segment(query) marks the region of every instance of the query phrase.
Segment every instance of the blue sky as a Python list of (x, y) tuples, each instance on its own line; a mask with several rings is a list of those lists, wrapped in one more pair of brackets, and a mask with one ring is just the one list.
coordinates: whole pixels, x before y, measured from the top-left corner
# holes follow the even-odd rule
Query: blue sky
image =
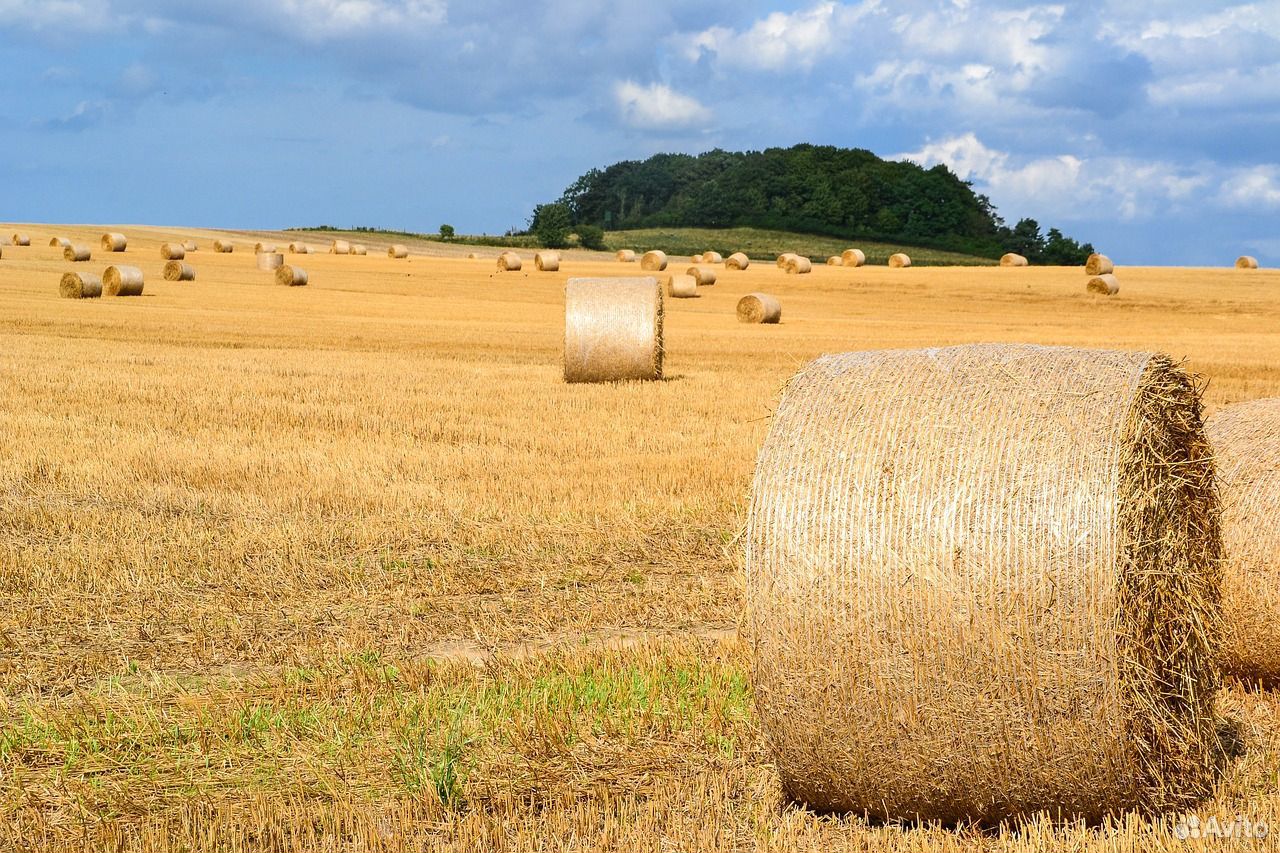
[(554, 198), (587, 168), (663, 151), (744, 150), (806, 142), (868, 148), (883, 156), (945, 163), (991, 197), (1008, 222), (1029, 215), (1093, 243), (1122, 263), (1223, 264), (1246, 252), (1280, 266), (1280, 0), (1247, 4), (1162, 0), (1025, 5), (986, 0), (785, 3), (778, 0), (649, 0), (608, 5), (575, 0), (530, 3), (484, 0), (0, 0), (0, 61), (6, 88), (0, 103), (0, 219), (271, 228), (323, 223), (432, 231), (447, 221), (462, 231), (495, 233), (524, 224), (534, 204)]

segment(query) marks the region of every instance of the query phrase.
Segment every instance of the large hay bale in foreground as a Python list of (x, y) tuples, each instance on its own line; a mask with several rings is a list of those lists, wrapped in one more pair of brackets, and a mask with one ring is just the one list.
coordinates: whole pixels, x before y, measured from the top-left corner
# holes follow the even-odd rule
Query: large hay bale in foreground
[(181, 260), (185, 258), (186, 250), (184, 246), (180, 244), (167, 242), (162, 244), (160, 251), (162, 259), (169, 260)]
[(642, 257), (640, 262), (642, 270), (649, 271), (662, 271), (666, 269), (668, 262), (668, 258), (664, 251), (658, 250), (652, 250), (645, 253)]
[(304, 242), (291, 242), (288, 247), (289, 254), (307, 254), (311, 253), (311, 249), (309, 245)]
[(1226, 406), (1207, 420), (1206, 428), (1215, 452), (1223, 510), (1223, 536), (1226, 560), (1222, 585), (1222, 611), (1226, 618), (1220, 661), (1226, 673), (1274, 684), (1280, 680), (1280, 399), (1272, 398)]
[(89, 247), (84, 245), (69, 245), (63, 248), (63, 256), (66, 261), (75, 262), (86, 262), (91, 260), (91, 251)]
[(90, 273), (76, 273), (70, 272), (62, 275), (59, 288), (60, 296), (66, 298), (96, 298), (102, 296), (103, 286), (102, 279), (97, 275)]
[(713, 251), (709, 251), (702, 254), (702, 263), (709, 264), (720, 264), (724, 262), (724, 258), (720, 253)]
[(216, 239), (213, 244), (215, 253), (232, 253), (234, 250), (234, 245), (230, 240)]
[(142, 271), (137, 267), (121, 265), (115, 265), (107, 268), (102, 276), (103, 292), (110, 296), (141, 296), (144, 288), (144, 277)]
[(342, 240), (333, 240), (329, 248), (329, 253), (337, 255), (349, 255), (351, 252), (351, 245), (348, 241)]
[(673, 298), (695, 298), (699, 297), (697, 290), (697, 280), (694, 276), (686, 274), (675, 274), (668, 277), (667, 284), (667, 295)]
[(409, 255), (408, 247), (401, 244), (393, 244), (388, 249), (388, 257), (395, 259), (406, 259)]
[(498, 256), (497, 263), (497, 269), (499, 272), (518, 271), (522, 269), (522, 260), (518, 254), (512, 251), (505, 251)]
[(911, 259), (907, 254), (898, 252), (889, 256), (887, 265), (891, 268), (909, 268), (911, 265)]
[(1165, 355), (996, 344), (823, 356), (787, 384), (756, 467), (746, 537), (747, 594), (758, 720), (788, 794), (817, 807), (893, 820), (994, 821), (1044, 810), (1056, 818), (1097, 818), (1119, 810), (1185, 808), (1208, 793), (1225, 759), (1214, 708), (1221, 544), (1212, 455), (1202, 429), (1199, 387)]
[(843, 266), (859, 267), (864, 265), (866, 261), (865, 253), (859, 249), (845, 249), (842, 253)]
[(50, 239), (48, 246), (51, 247), (65, 248), (72, 245), (71, 241), (63, 237), (55, 236)]
[(284, 265), (284, 257), (282, 253), (268, 252), (256, 254), (256, 265), (259, 270), (268, 271), (273, 271), (278, 269)]
[(282, 265), (276, 272), (276, 283), (285, 286), (304, 286), (308, 284), (308, 274), (301, 268), (289, 265)]
[(1001, 267), (1024, 267), (1028, 266), (1028, 262), (1027, 258), (1019, 254), (1010, 252), (1002, 255), (999, 262)]
[(694, 278), (698, 286), (707, 286), (714, 285), (717, 280), (717, 274), (715, 270), (710, 268), (693, 266), (687, 269), (686, 273)]
[(13, 246), (24, 247), (30, 246), (30, 237), (28, 234), (20, 232), (14, 232), (11, 237), (11, 242)]
[(195, 271), (193, 267), (179, 260), (170, 260), (165, 265), (163, 269), (163, 278), (167, 281), (195, 281)]
[(125, 235), (115, 232), (110, 232), (102, 235), (100, 241), (102, 250), (110, 252), (124, 252), (127, 248), (127, 239)]
[(728, 270), (746, 270), (750, 265), (750, 261), (747, 255), (741, 252), (737, 252), (729, 256), (725, 261), (725, 268)]
[(1098, 253), (1094, 253), (1089, 255), (1086, 261), (1085, 270), (1086, 274), (1090, 276), (1096, 276), (1114, 273), (1114, 265), (1111, 260), (1106, 256)]
[(637, 258), (635, 250), (625, 249), (617, 251), (615, 258), (618, 262), (627, 263), (631, 263), (636, 262)]
[(663, 294), (655, 277), (629, 278), (570, 278), (565, 289), (565, 327), (564, 380), (571, 383), (661, 379), (663, 366)]
[(1110, 296), (1118, 293), (1119, 289), (1118, 279), (1113, 274), (1101, 274), (1089, 278), (1087, 282), (1087, 292)]
[(780, 322), (781, 316), (781, 304), (777, 298), (768, 294), (756, 292), (745, 295), (738, 302), (736, 308), (737, 317), (740, 322), (754, 324), (776, 324)]
[(808, 257), (800, 255), (791, 255), (787, 261), (783, 268), (786, 274), (809, 274), (812, 270), (812, 262)]
[(1251, 256), (1243, 255), (1236, 259), (1235, 264), (1235, 268), (1240, 269), (1258, 269), (1258, 264), (1257, 259)]
[(535, 267), (538, 271), (549, 272), (558, 271), (560, 264), (560, 256), (558, 252), (550, 251), (543, 251), (535, 254)]

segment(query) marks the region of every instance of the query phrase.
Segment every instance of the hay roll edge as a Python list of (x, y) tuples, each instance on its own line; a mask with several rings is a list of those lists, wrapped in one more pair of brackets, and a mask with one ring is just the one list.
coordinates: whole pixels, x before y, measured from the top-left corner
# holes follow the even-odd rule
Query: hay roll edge
[(890, 268), (909, 268), (912, 264), (910, 257), (904, 253), (894, 253), (889, 256), (887, 264)]
[(812, 261), (807, 257), (793, 254), (787, 260), (783, 267), (786, 274), (808, 274), (812, 272)]
[(1238, 269), (1249, 269), (1254, 270), (1258, 269), (1258, 264), (1257, 259), (1251, 256), (1243, 255), (1236, 259), (1234, 266)]
[(866, 257), (864, 252), (859, 249), (845, 249), (842, 253), (843, 266), (860, 267), (866, 263)]
[(564, 380), (571, 383), (661, 379), (663, 368), (663, 321), (664, 307), (662, 290), (655, 276), (629, 278), (570, 278), (565, 288), (565, 325)]
[(1028, 266), (1028, 262), (1027, 258), (1019, 254), (1010, 252), (1002, 255), (999, 262), (1001, 267), (1024, 267)]
[(699, 298), (697, 289), (698, 283), (694, 276), (687, 274), (675, 274), (668, 277), (667, 284), (667, 296), (674, 298)]
[(399, 244), (393, 244), (388, 249), (388, 257), (395, 259), (408, 259), (409, 251), (406, 246)]
[(750, 266), (750, 261), (748, 257), (745, 253), (737, 252), (729, 256), (725, 261), (725, 268), (728, 270), (736, 270), (740, 271), (745, 270)]
[(22, 247), (30, 246), (30, 237), (28, 234), (20, 232), (16, 232), (11, 235), (11, 242), (13, 246)]
[(1118, 279), (1112, 274), (1101, 274), (1090, 277), (1087, 283), (1087, 292), (1110, 296), (1118, 293), (1120, 289)]
[(234, 249), (234, 244), (228, 240), (216, 239), (213, 244), (215, 253), (233, 253)]
[(686, 273), (695, 278), (697, 285), (702, 286), (707, 286), (714, 285), (717, 280), (717, 274), (715, 270), (710, 268), (693, 266), (687, 269)]
[(115, 265), (107, 268), (102, 277), (104, 295), (113, 296), (142, 296), (144, 288), (144, 279), (143, 272), (137, 267), (122, 265)]

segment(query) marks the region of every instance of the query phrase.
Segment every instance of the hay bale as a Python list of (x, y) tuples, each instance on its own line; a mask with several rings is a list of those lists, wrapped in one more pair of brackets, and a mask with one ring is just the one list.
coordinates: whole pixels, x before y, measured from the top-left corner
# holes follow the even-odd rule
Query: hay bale
[(691, 263), (696, 264), (703, 263), (704, 257), (702, 254), (698, 254), (691, 257)]
[(88, 262), (91, 258), (91, 252), (89, 246), (79, 245), (69, 245), (63, 248), (63, 256), (66, 261), (75, 262)]
[(179, 260), (170, 260), (165, 265), (163, 269), (163, 278), (167, 281), (195, 281), (195, 271), (193, 267)]
[(350, 254), (361, 256), (367, 255), (367, 248), (362, 244), (356, 244), (352, 243), (350, 247)]
[(829, 266), (843, 266), (844, 262), (842, 256), (830, 256), (825, 263)]
[(260, 242), (256, 242), (254, 248), (255, 254), (270, 253), (276, 253), (277, 250), (275, 244)]
[(13, 246), (23, 247), (30, 246), (30, 238), (28, 234), (20, 232), (14, 232), (11, 237), (11, 242)]
[(560, 262), (560, 257), (558, 252), (550, 251), (535, 253), (535, 268), (539, 271), (550, 272), (559, 270)]
[(725, 261), (725, 268), (728, 270), (746, 270), (750, 264), (749, 257), (744, 253), (738, 252), (730, 255)]
[(216, 239), (213, 244), (214, 250), (217, 253), (232, 253), (234, 249), (234, 245), (228, 240)]
[(475, 260), (479, 257), (477, 253), (473, 252), (469, 252), (466, 257), (471, 260)]
[(821, 810), (848, 811), (890, 821), (990, 822), (1046, 810), (1056, 819), (1095, 818), (1125, 809), (1185, 808), (1209, 793), (1224, 760), (1214, 705), (1221, 540), (1211, 452), (1203, 432), (1198, 384), (1163, 355), (998, 344), (823, 356), (787, 384), (756, 466), (746, 536), (747, 618), (758, 720), (787, 793)]
[(788, 259), (783, 268), (787, 274), (809, 274), (812, 270), (812, 261), (807, 257), (793, 254)]
[(717, 280), (717, 272), (713, 269), (702, 267), (691, 267), (685, 272), (689, 275), (693, 276), (699, 286), (707, 286), (714, 285)]
[(666, 269), (668, 262), (667, 254), (660, 250), (652, 250), (645, 253), (642, 257), (640, 263), (642, 270), (649, 271), (662, 271)]
[(102, 277), (104, 294), (111, 296), (141, 296), (144, 288), (144, 279), (142, 271), (137, 267), (121, 265), (108, 266)]
[(308, 284), (308, 274), (303, 269), (289, 265), (283, 265), (276, 270), (276, 283), (285, 286), (304, 286)]
[(0, 235), (0, 246), (8, 246), (12, 245), (10, 235)]
[(1243, 255), (1235, 260), (1235, 268), (1240, 269), (1258, 269), (1258, 264), (1257, 259), (1251, 256)]
[(184, 241), (182, 244), (184, 251), (188, 253), (195, 252), (198, 250), (198, 244), (194, 241)]
[(697, 290), (697, 280), (694, 276), (686, 274), (673, 274), (667, 278), (667, 295), (673, 298), (695, 298), (699, 297)]
[(160, 251), (162, 259), (169, 260), (181, 260), (185, 257), (186, 251), (185, 247), (180, 244), (167, 242), (162, 244)]
[(1280, 679), (1280, 550), (1280, 415), (1280, 399), (1270, 398), (1225, 406), (1206, 421), (1206, 430), (1214, 448), (1222, 507), (1222, 528), (1226, 560), (1222, 580), (1222, 612), (1226, 615), (1220, 661), (1225, 672), (1271, 685)]
[(702, 258), (702, 263), (709, 264), (714, 264), (718, 265), (724, 262), (724, 258), (720, 253), (713, 251), (703, 253)]
[(342, 255), (349, 255), (351, 252), (351, 245), (348, 241), (342, 240), (333, 240), (329, 249), (329, 254)]
[(284, 265), (284, 256), (280, 253), (264, 252), (256, 255), (256, 264), (258, 269), (265, 271), (273, 271), (278, 269)]
[(1111, 274), (1103, 274), (1092, 276), (1087, 283), (1087, 292), (1094, 293), (1110, 296), (1119, 292), (1119, 284), (1117, 278)]
[(505, 251), (499, 255), (497, 262), (497, 269), (500, 272), (513, 271), (519, 271), (522, 267), (522, 261), (519, 255), (512, 251)]
[(891, 268), (907, 268), (911, 266), (911, 259), (904, 253), (894, 253), (888, 257), (888, 266)]
[(393, 244), (388, 249), (388, 257), (395, 259), (408, 259), (409, 251), (406, 246), (399, 244)]
[(657, 279), (651, 276), (630, 278), (569, 278), (565, 292), (565, 327), (564, 380), (571, 383), (661, 379), (663, 366), (663, 295)]
[(797, 256), (796, 253), (786, 252), (788, 253), (783, 253), (777, 256), (776, 261), (776, 267), (780, 269), (785, 269), (789, 261)]
[(628, 249), (618, 250), (615, 257), (618, 262), (627, 263), (631, 263), (636, 262), (637, 256), (635, 251)]
[(62, 275), (59, 288), (60, 296), (64, 298), (96, 298), (102, 296), (103, 286), (102, 278), (94, 274), (85, 272), (83, 273), (69, 272)]
[(289, 254), (307, 254), (311, 253), (311, 249), (309, 245), (303, 242), (291, 242), (288, 247)]
[(864, 252), (860, 249), (852, 248), (843, 251), (841, 256), (844, 266), (861, 267), (866, 263), (866, 257)]
[(781, 316), (781, 304), (777, 298), (768, 294), (756, 292), (745, 295), (738, 302), (736, 308), (737, 317), (740, 322), (755, 324), (776, 324), (780, 322)]
[(65, 248), (73, 244), (66, 238), (55, 236), (50, 239), (48, 246), (53, 247)]
[(1098, 253), (1094, 253), (1088, 256), (1085, 267), (1086, 274), (1090, 276), (1109, 274), (1114, 272), (1114, 266), (1111, 260), (1106, 256)]
[(122, 234), (115, 232), (110, 232), (102, 235), (100, 243), (103, 250), (110, 252), (124, 252), (127, 248), (127, 238)]
[(1005, 267), (1023, 267), (1028, 266), (1028, 261), (1024, 256), (1010, 252), (1001, 256), (1000, 261), (1000, 266)]

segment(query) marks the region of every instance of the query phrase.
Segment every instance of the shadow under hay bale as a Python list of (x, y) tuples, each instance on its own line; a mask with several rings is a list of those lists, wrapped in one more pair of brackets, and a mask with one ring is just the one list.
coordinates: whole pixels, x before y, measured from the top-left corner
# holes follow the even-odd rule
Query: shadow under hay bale
[(660, 380), (663, 374), (663, 293), (655, 277), (629, 278), (570, 278), (565, 288), (565, 325), (564, 380), (569, 383), (632, 380)]

